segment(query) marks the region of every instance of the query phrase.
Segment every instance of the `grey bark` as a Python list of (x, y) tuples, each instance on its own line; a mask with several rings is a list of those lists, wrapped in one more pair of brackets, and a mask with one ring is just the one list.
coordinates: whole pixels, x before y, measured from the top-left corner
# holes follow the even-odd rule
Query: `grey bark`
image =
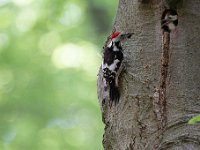
[(194, 150), (200, 150), (200, 124), (188, 125), (187, 123), (190, 118), (200, 113), (200, 0), (182, 0), (177, 6), (179, 17), (179, 24), (177, 30), (170, 34), (170, 45), (168, 68), (167, 77), (165, 78), (166, 86), (166, 93), (165, 97), (166, 103), (160, 103), (159, 95), (162, 66), (162, 32), (160, 28), (160, 17), (162, 13), (164, 4), (171, 3), (170, 0), (166, 2), (157, 0), (152, 1), (144, 0), (120, 0), (115, 22), (114, 29), (118, 31), (131, 32), (135, 33), (131, 39), (123, 43), (124, 50), (126, 71), (120, 75), (120, 88), (121, 96), (119, 104), (110, 108), (109, 103), (108, 92), (104, 87), (101, 69), (98, 78), (98, 95), (102, 113), (103, 121), (105, 124), (105, 132), (103, 138), (104, 150)]

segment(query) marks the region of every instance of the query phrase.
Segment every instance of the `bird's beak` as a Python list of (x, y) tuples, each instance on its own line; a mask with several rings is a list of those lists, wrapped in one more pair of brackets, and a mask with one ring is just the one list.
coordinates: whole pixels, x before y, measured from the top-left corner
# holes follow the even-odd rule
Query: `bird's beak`
[(163, 19), (160, 21), (168, 21), (170, 19)]
[(134, 33), (128, 33), (127, 36), (127, 38), (131, 38)]

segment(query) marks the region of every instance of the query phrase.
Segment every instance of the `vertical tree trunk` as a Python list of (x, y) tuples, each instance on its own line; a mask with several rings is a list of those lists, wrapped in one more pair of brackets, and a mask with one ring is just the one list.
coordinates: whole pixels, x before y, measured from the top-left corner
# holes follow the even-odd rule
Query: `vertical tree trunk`
[[(172, 32), (168, 37), (164, 37), (160, 26), (160, 19), (163, 9), (164, 3), (157, 0), (120, 0), (114, 28), (118, 31), (131, 32), (135, 33), (131, 39), (123, 43), (125, 59), (126, 71), (121, 75), (120, 82), (120, 88), (121, 96), (119, 104), (110, 108), (108, 102), (108, 91), (103, 87), (102, 74), (100, 69), (98, 80), (98, 95), (101, 107), (103, 119), (105, 126), (105, 131), (103, 139), (103, 143), (105, 150), (191, 150), (200, 150), (200, 128), (199, 124), (191, 126), (186, 123), (192, 117), (200, 113), (200, 10), (200, 0), (183, 0), (178, 4), (179, 23), (177, 31)], [(167, 57), (165, 57), (163, 44), (170, 35), (169, 49)], [(167, 69), (163, 64), (163, 58), (168, 58), (167, 63)], [(164, 77), (162, 75), (163, 70), (167, 71)], [(162, 90), (164, 90), (164, 97), (160, 96), (163, 94)], [(161, 88), (164, 81), (164, 89)]]

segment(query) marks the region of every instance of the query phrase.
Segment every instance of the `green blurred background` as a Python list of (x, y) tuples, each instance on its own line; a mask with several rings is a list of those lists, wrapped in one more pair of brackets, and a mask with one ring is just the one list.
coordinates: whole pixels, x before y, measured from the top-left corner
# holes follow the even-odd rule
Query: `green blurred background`
[(102, 122), (100, 110), (98, 103), (96, 91), (96, 82), (98, 70), (101, 62), (101, 50), (105, 40), (111, 31), (118, 1), (114, 0), (15, 0), (0, 0), (0, 150), (98, 150), (102, 150), (102, 138), (104, 126)]

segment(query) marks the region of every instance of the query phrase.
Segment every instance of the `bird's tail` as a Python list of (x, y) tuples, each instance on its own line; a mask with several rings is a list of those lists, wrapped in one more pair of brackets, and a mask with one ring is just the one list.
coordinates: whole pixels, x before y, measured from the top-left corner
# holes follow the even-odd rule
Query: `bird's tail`
[(114, 81), (110, 83), (110, 105), (112, 106), (113, 101), (115, 105), (119, 102), (120, 95), (119, 90)]

